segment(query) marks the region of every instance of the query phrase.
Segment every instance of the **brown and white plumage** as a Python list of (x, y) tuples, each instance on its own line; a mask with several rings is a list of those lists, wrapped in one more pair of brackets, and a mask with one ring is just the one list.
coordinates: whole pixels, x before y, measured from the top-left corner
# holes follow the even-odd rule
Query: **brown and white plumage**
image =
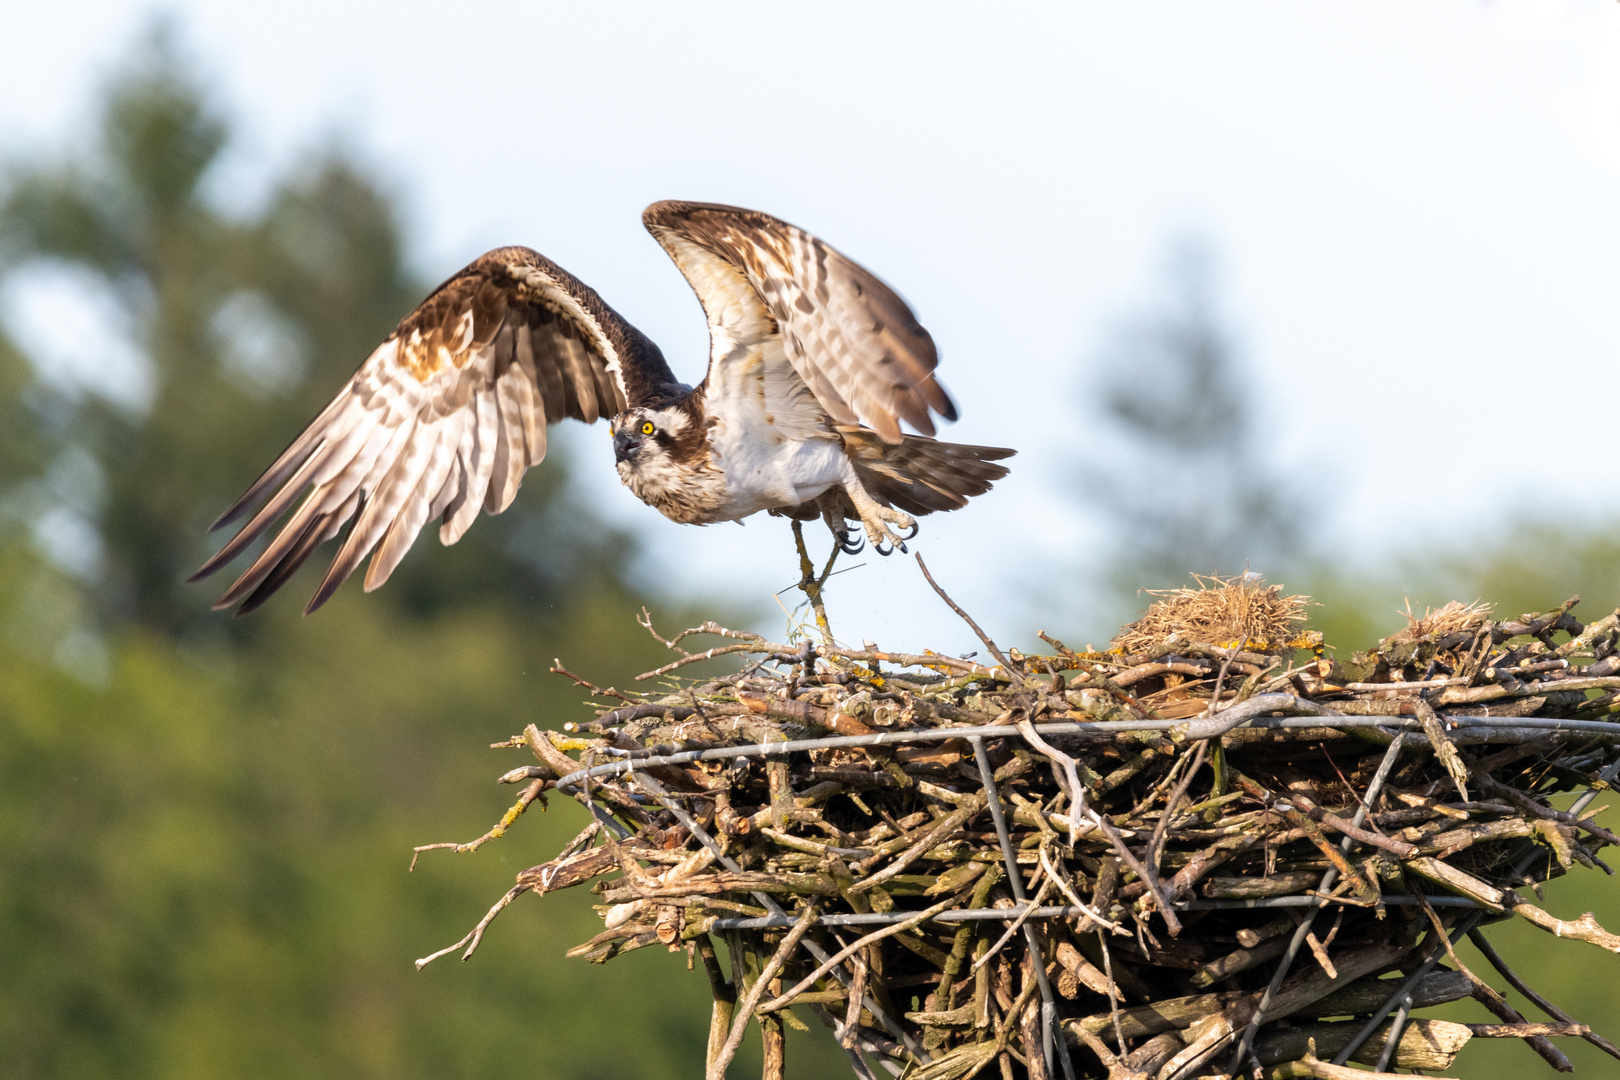
[(816, 237), (768, 215), (719, 205), (665, 201), (647, 208), (643, 222), (691, 283), (709, 319), (712, 364), (759, 344), (779, 341), (793, 370), (836, 423), (868, 426), (890, 443), (900, 442), (899, 419), (930, 436), (935, 432), (931, 412), (955, 421), (955, 407), (933, 376), (938, 355), (931, 337), (902, 300), (878, 278)]
[(991, 462), (1012, 451), (947, 444), (900, 432), (901, 420), (931, 436), (934, 414), (954, 420), (954, 406), (932, 375), (938, 359), (932, 340), (897, 295), (869, 272), (807, 233), (762, 213), (709, 204), (662, 202), (648, 208), (643, 221), (691, 283), (708, 317), (711, 335), (710, 370), (695, 391), (677, 382), (657, 347), (577, 279), (531, 249), (510, 246), (487, 253), (442, 284), (373, 352), (337, 397), (218, 521), (217, 529), (253, 515), (192, 580), (214, 573), (286, 517), (271, 541), (216, 604), (250, 612), (281, 586), (319, 545), (350, 528), (306, 612), (323, 604), (369, 553), (366, 590), (382, 585), (430, 518), (439, 518), (442, 543), (457, 541), (482, 509), (498, 514), (513, 501), (525, 470), (545, 458), (548, 425), (567, 417), (590, 423), (611, 416), (621, 476), (636, 494), (674, 520), (698, 523), (739, 518), (763, 509), (798, 517), (821, 514), (837, 529), (845, 518), (860, 520), (874, 543), (899, 542), (887, 525), (911, 523), (907, 514), (957, 508), (1007, 471)]

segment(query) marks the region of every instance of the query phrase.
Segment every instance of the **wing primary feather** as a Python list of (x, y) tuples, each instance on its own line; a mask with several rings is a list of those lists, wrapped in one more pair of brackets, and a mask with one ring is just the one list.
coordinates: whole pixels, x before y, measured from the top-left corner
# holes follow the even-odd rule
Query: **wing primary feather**
[[(355, 540), (359, 527), (358, 521), (350, 532), (307, 605), (304, 612), (307, 616), (324, 605), (351, 574), (369, 550), (369, 544), (363, 551)], [(360, 511), (363, 517), (369, 505)], [(366, 505), (363, 497), (360, 505)]]
[(382, 539), (417, 486), (437, 444), (436, 431), (426, 436), (419, 435), (428, 425), (413, 424), (411, 432), (401, 438), (402, 447), (366, 499), (367, 505), (359, 517), (334, 562), (333, 571), (343, 566), (338, 583), (345, 579)]
[[(521, 364), (527, 348), (528, 359), (534, 370), (536, 387), (544, 408), (544, 419), (547, 424), (558, 422), (568, 415), (566, 393), (564, 388), (563, 375), (556, 362), (542, 362), (533, 350), (533, 332), (529, 334), (520, 334), (517, 340), (518, 357)], [(566, 348), (568, 340), (564, 339), (559, 347)]]
[(510, 506), (521, 485), (523, 474), (529, 465), (525, 441), (521, 385), (525, 385), (521, 370), (514, 367), (507, 370), (496, 382), (496, 395), (500, 416), (495, 437), (499, 446), (504, 448), (504, 462), (499, 454), (492, 473), (491, 484), (485, 500), (485, 509), (492, 514), (501, 513)]
[(463, 420), (457, 448), (456, 467), (447, 485), (453, 482), (454, 488), (440, 494), (446, 500), (441, 510), (440, 543), (446, 547), (457, 542), (464, 531), (464, 526), (458, 526), (462, 508), (469, 499), (472, 477), (472, 469), (477, 451), (477, 417), (475, 412), (464, 411), (459, 414)]
[(452, 461), (453, 432), (438, 429), (425, 467), (413, 483), (409, 492), (374, 553), (365, 578), (365, 591), (370, 592), (384, 583), (411, 547), (429, 515), (431, 501), (444, 483)]
[(595, 388), (596, 380), (585, 359), (584, 345), (576, 339), (568, 339), (559, 347), (565, 383), (577, 404), (580, 419), (587, 423), (593, 423), (601, 416)]
[(519, 346), (522, 340), (527, 334), (527, 326), (519, 328), (513, 352), (512, 364), (502, 378), (502, 383), (508, 386), (517, 406), (517, 421), (521, 436), (522, 456), (526, 467), (537, 465), (544, 459), (547, 441), (544, 408), (536, 383), (532, 352)]
[(320, 447), (299, 466), (295, 475), (287, 481), (244, 527), (187, 579), (187, 583), (194, 583), (207, 577), (231, 561), (262, 534), (308, 486), (307, 473), (313, 470), (320, 459)]
[(213, 605), (214, 610), (220, 610), (234, 605), (262, 582), (274, 569), (288, 551), (295, 547), (311, 524), (319, 515), (324, 492), (318, 488), (310, 494), (262, 553)]
[[(443, 518), (454, 500), (460, 492), (465, 482), (465, 470), (459, 457), (452, 456), (447, 475), (429, 507), (428, 519)], [(458, 433), (454, 438), (453, 442), (459, 445), (460, 437)]]
[(496, 404), (492, 393), (481, 391), (474, 397), (474, 415), (467, 427), (472, 437), (471, 451), (463, 455), (467, 478), (461, 492), (449, 508), (450, 519), (441, 529), (441, 541), (447, 545), (455, 543), (471, 525), (480, 510), (491, 479), (495, 456)]
[(293, 577), (296, 572), (317, 548), (337, 535), (359, 501), (356, 493), (345, 507), (317, 518), (271, 572), (233, 613), (233, 618), (243, 617), (258, 608)]
[(329, 435), (328, 429), (333, 418), (352, 402), (352, 379), (350, 385), (323, 409), (322, 413), (301, 432), (253, 484), (222, 514), (209, 527), (210, 532), (226, 527), (237, 520), (253, 506), (267, 489), (281, 485), (293, 472), (301, 467), (307, 455), (313, 455), (311, 447)]

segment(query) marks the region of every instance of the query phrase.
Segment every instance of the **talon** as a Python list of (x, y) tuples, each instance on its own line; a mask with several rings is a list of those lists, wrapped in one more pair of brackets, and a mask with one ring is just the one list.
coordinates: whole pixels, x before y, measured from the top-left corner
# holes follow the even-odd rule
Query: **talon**
[[(909, 531), (900, 539), (904, 541), (917, 537), (919, 530), (919, 524), (914, 518), (910, 524)], [(900, 547), (901, 552), (906, 551), (903, 541)]]
[(907, 546), (905, 542), (902, 540), (896, 542), (896, 549), (903, 554), (909, 554)]
[(874, 551), (881, 556), (887, 556), (893, 553), (894, 547), (885, 548), (882, 544), (876, 544), (874, 547)]
[(866, 542), (864, 537), (859, 534), (846, 530), (841, 530), (836, 534), (841, 552), (850, 555), (859, 554), (864, 548)]

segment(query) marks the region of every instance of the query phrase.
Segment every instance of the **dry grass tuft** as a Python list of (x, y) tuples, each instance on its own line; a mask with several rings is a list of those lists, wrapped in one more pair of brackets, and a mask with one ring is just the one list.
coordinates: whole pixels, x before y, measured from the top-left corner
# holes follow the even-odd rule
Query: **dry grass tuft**
[(1229, 578), (1194, 575), (1197, 587), (1146, 591), (1159, 599), (1138, 619), (1124, 628), (1112, 641), (1112, 651), (1129, 654), (1148, 650), (1171, 639), (1209, 643), (1231, 648), (1246, 642), (1251, 651), (1278, 651), (1310, 645), (1302, 639), (1307, 595), (1283, 595), (1283, 586), (1267, 584), (1255, 574)]
[(1430, 636), (1438, 637), (1461, 632), (1473, 633), (1486, 624), (1492, 611), (1492, 605), (1477, 601), (1470, 604), (1452, 601), (1437, 609), (1426, 608), (1422, 616), (1413, 613), (1409, 598), (1404, 614), (1409, 625), (1390, 637), (1390, 643), (1417, 641)]

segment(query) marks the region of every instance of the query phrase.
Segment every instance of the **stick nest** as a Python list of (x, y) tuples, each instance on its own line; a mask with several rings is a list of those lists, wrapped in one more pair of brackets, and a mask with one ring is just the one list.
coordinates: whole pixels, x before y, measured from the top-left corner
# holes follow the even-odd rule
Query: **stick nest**
[[(1555, 919), (1526, 886), (1600, 861), (1612, 833), (1549, 803), (1556, 793), (1605, 786), (1620, 768), (1617, 615), (1583, 625), (1566, 605), (1507, 621), (1474, 604), (1425, 612), (1369, 650), (1335, 661), (1303, 627), (1306, 599), (1254, 580), (1208, 581), (1164, 595), (1104, 653), (1077, 653), (1051, 637), (1042, 656), (988, 648), (1000, 662), (769, 640), (709, 623), (663, 641), (675, 654), (652, 695), (601, 690), (560, 667), (601, 702), (594, 722), (526, 732), (503, 744), (533, 759), (501, 778), (525, 789), (499, 826), (471, 843), (427, 846), (476, 850), (554, 788), (591, 809), (583, 831), (552, 860), (528, 870), (457, 948), (469, 956), (494, 916), (518, 896), (590, 884), (605, 929), (568, 954), (599, 963), (639, 948), (662, 947), (705, 969), (715, 1002), (706, 1073), (720, 1078), (751, 1020), (759, 1023), (768, 1078), (785, 1075), (782, 1031), (800, 1005), (833, 1029), (857, 1075), (957, 1080), (979, 1074), (1021, 1077), (1370, 1076), (1333, 1065), (1333, 1057), (1403, 1069), (1444, 1069), (1469, 1037), (1523, 1037), (1556, 1068), (1568, 1065), (1548, 1036), (1580, 1036), (1613, 1048), (1548, 1002), (1549, 1023), (1531, 1023), (1449, 953), (1447, 939), (1471, 931), (1498, 969), (1485, 973), (1529, 992), (1480, 932), (1490, 922), (1518, 916), (1559, 937), (1620, 953), (1620, 941), (1590, 918)], [(1404, 985), (1418, 1010), (1471, 994), (1498, 1014), (1500, 1025), (1387, 1020)], [(679, 669), (726, 654), (743, 661), (731, 676), (682, 683)], [(719, 644), (694, 652), (685, 643), (705, 636)]]

